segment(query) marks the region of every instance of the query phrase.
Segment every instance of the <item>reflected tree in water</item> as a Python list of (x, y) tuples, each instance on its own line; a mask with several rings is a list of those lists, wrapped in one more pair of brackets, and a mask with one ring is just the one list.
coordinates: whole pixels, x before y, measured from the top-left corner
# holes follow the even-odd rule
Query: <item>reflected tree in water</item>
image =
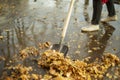
[(83, 13), (84, 17), (86, 22), (90, 22), (90, 20), (89, 15), (87, 11), (89, 3), (89, 0), (85, 0), (84, 4)]

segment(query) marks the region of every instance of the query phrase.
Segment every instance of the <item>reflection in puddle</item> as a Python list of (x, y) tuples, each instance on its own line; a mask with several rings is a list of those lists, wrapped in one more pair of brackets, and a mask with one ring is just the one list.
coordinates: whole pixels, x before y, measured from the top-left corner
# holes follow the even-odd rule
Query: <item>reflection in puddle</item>
[(90, 22), (90, 20), (89, 15), (87, 11), (88, 11), (87, 8), (88, 10), (89, 0), (85, 0), (83, 12), (84, 16), (86, 22)]
[(108, 42), (109, 42), (109, 40), (115, 30), (115, 28), (109, 24), (107, 23), (103, 23), (103, 26), (105, 30), (105, 33), (101, 35), (102, 34), (96, 33), (98, 34), (92, 34), (92, 35), (88, 33), (89, 40), (88, 45), (89, 49), (88, 50), (90, 57), (91, 55), (92, 60), (90, 61), (94, 61), (96, 57), (97, 58), (101, 58), (101, 57), (105, 50)]

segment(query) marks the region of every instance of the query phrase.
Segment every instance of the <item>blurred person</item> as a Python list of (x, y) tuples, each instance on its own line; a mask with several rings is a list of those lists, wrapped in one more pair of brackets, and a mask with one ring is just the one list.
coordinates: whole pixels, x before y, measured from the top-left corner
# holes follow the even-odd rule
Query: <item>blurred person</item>
[(91, 23), (88, 27), (84, 27), (80, 30), (85, 31), (95, 31), (99, 30), (99, 24), (100, 22), (102, 9), (102, 5), (105, 3), (107, 7), (108, 13), (108, 17), (105, 18), (101, 20), (101, 22), (102, 22), (116, 21), (117, 20), (117, 16), (115, 10), (114, 4), (113, 0), (93, 0), (93, 13)]

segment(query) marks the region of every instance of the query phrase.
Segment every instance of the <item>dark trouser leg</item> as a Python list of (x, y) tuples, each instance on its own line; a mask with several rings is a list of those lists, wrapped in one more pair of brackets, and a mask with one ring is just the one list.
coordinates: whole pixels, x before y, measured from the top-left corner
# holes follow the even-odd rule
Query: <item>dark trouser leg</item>
[(112, 16), (116, 15), (115, 10), (114, 4), (113, 0), (108, 0), (107, 4), (106, 2), (108, 12), (108, 16)]
[(101, 0), (93, 0), (93, 12), (91, 24), (96, 24), (94, 25), (99, 24), (101, 15), (102, 8), (102, 4)]

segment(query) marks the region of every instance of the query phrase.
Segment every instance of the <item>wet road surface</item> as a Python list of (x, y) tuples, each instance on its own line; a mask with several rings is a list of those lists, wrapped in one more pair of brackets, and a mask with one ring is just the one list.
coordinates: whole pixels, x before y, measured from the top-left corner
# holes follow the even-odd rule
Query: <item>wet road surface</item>
[[(65, 17), (66, 19), (67, 11), (69, 6), (70, 0), (64, 0), (66, 1), (60, 0), (10, 0), (12, 1), (6, 0), (1, 0), (0, 3), (0, 54), (1, 56), (5, 56), (8, 58), (12, 56), (13, 54), (18, 53), (18, 52), (26, 47), (30, 46), (34, 46), (38, 47), (38, 43), (46, 42), (49, 41), (53, 43), (59, 43), (62, 29), (64, 22)], [(66, 37), (64, 43), (65, 44), (69, 46), (69, 50), (67, 55), (68, 55), (73, 59), (78, 59), (80, 60), (84, 58), (89, 56), (93, 57), (93, 59), (98, 56), (98, 57), (106, 52), (115, 54), (119, 56), (120, 56), (120, 30), (119, 26), (120, 24), (120, 20), (114, 22), (104, 23), (100, 23), (101, 30), (97, 32), (91, 32), (87, 33), (81, 32), (81, 27), (89, 26), (90, 22), (92, 13), (92, 5), (91, 0), (87, 3), (85, 5), (85, 2), (81, 0), (76, 0), (72, 14)], [(116, 12), (118, 16), (118, 19), (120, 19), (120, 5), (115, 4)], [(102, 18), (107, 16), (107, 12), (106, 7), (107, 6), (103, 5)], [(2, 66), (0, 66), (0, 67), (4, 67)]]

